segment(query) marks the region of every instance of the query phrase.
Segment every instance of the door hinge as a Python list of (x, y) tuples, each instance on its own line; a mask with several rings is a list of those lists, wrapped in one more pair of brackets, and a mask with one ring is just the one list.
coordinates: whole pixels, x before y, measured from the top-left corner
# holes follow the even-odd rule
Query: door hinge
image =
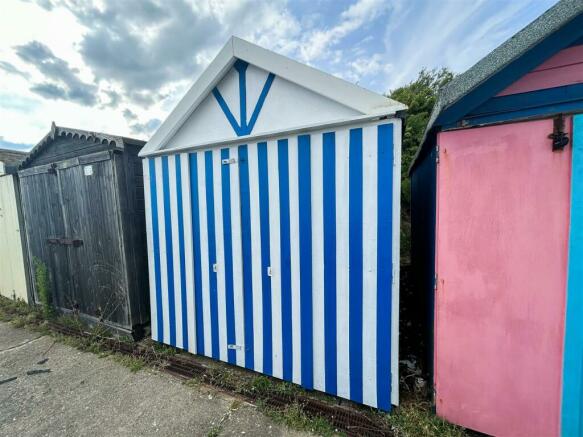
[(553, 132), (547, 136), (552, 140), (552, 151), (559, 151), (563, 150), (565, 146), (569, 145), (569, 139), (567, 134), (564, 130), (564, 118), (562, 114), (558, 114), (560, 115), (555, 116), (553, 122)]
[(436, 149), (435, 147), (436, 153), (436, 163), (439, 164), (440, 160), (440, 149), (439, 145), (436, 145)]
[(438, 287), (438, 277), (436, 274), (434, 277), (434, 292), (436, 292)]

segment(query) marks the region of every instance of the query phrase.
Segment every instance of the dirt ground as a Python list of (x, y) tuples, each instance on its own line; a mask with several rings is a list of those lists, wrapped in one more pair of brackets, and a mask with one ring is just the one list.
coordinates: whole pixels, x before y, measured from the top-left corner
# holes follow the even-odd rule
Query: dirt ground
[(307, 436), (308, 434), (289, 429), (272, 421), (251, 405), (205, 385), (187, 386), (177, 379), (150, 369), (145, 369), (135, 373), (110, 358), (104, 358), (55, 342), (53, 338), (0, 323), (0, 436), (218, 436), (248, 435), (253, 436)]

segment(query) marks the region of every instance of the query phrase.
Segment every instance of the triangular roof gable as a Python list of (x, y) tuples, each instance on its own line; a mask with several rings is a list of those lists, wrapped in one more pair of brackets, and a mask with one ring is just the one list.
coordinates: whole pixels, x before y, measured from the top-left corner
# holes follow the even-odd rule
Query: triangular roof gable
[[(294, 103), (287, 100), (291, 95), (301, 95), (307, 108), (316, 101), (310, 99), (316, 97), (325, 108), (332, 118), (355, 118), (368, 115), (390, 115), (405, 109), (404, 105), (328, 74), (237, 38), (232, 37), (194, 84), (141, 151), (140, 156), (146, 156), (164, 150), (184, 149), (193, 146), (239, 138), (243, 139), (273, 131), (307, 127), (300, 118), (296, 119), (292, 117), (284, 121), (267, 126), (261, 111), (264, 104), (268, 106), (282, 97), (281, 87), (287, 88), (286, 107), (301, 105), (300, 99)], [(214, 126), (217, 132), (214, 136), (209, 133), (202, 134), (202, 127)], [(315, 125), (324, 120), (313, 117), (309, 120)], [(244, 88), (249, 96), (245, 99), (239, 99)], [(238, 98), (229, 100), (228, 93), (236, 93)], [(222, 128), (217, 124), (219, 115), (224, 124)], [(245, 82), (245, 78), (253, 77), (251, 84)], [(310, 113), (317, 114), (312, 107)]]

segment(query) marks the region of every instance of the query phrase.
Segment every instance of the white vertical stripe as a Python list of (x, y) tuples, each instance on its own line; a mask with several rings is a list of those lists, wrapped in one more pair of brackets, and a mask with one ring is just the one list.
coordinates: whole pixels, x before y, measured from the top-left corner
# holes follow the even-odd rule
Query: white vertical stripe
[(202, 296), (203, 306), (202, 310), (203, 316), (204, 342), (204, 355), (211, 357), (212, 355), (210, 309), (210, 293), (209, 270), (208, 232), (207, 225), (207, 212), (205, 170), (205, 159), (204, 152), (199, 152), (197, 155), (199, 202), (200, 232), (201, 262), (202, 284)]
[(278, 152), (277, 141), (269, 141), (267, 145), (268, 163), (269, 210), (270, 230), (270, 264), (272, 269), (271, 286), (272, 330), (272, 342), (273, 376), (283, 379), (282, 338), (281, 286), (281, 266), (280, 227), (280, 209), (279, 186)]
[(151, 331), (152, 339), (158, 340), (157, 311), (155, 269), (153, 237), (152, 215), (151, 202), (151, 195), (150, 174), (149, 165), (150, 159), (142, 159), (143, 168), (144, 186), (145, 214), (146, 214), (146, 226), (147, 240), (148, 258), (149, 280), (150, 299), (151, 319)]
[(257, 144), (248, 144), (248, 159), (250, 203), (251, 240), (252, 275), (253, 291), (253, 320), (254, 342), (254, 370), (260, 372), (263, 370), (263, 331), (262, 294), (261, 247), (259, 201), (258, 161), (257, 150)]
[(194, 294), (193, 248), (192, 223), (192, 213), (190, 185), (189, 158), (189, 153), (182, 153), (180, 156), (182, 185), (183, 220), (184, 238), (185, 265), (186, 283), (187, 324), (188, 328), (188, 350), (192, 353), (196, 353), (196, 330), (195, 317)]
[(399, 269), (400, 251), (400, 204), (401, 182), (401, 133), (402, 123), (400, 119), (393, 119), (393, 148), (394, 152), (393, 181), (393, 199), (392, 210), (393, 214), (392, 245), (393, 264), (392, 303), (391, 336), (391, 402), (395, 405), (399, 405), (399, 371), (398, 367), (399, 357), (399, 304), (400, 298), (399, 293), (400, 273)]
[(288, 141), (289, 186), (290, 216), (290, 235), (291, 269), (291, 292), (292, 314), (292, 350), (293, 364), (292, 381), (301, 385), (301, 327), (300, 304), (300, 284), (299, 261), (300, 257), (299, 244), (299, 204), (298, 181), (298, 141), (297, 136)]
[(378, 183), (377, 170), (378, 166), (377, 153), (377, 125), (363, 128), (363, 254), (363, 348), (362, 352), (363, 364), (363, 403), (376, 407), (377, 403), (377, 237), (378, 233), (377, 220), (377, 197)]
[(164, 195), (162, 171), (162, 158), (155, 158), (156, 170), (157, 199), (158, 211), (159, 233), (160, 262), (161, 278), (163, 325), (163, 342), (169, 344), (170, 335), (169, 334), (170, 328), (168, 298), (168, 281), (167, 260), (166, 241), (165, 222), (164, 199)]
[(335, 163), (336, 207), (336, 231), (337, 235), (336, 246), (337, 318), (337, 392), (340, 397), (350, 398), (349, 338), (349, 225), (348, 221), (349, 211), (348, 199), (349, 195), (349, 175), (348, 164), (349, 160), (348, 131), (344, 129), (336, 132), (336, 159)]
[(325, 390), (325, 348), (324, 325), (324, 277), (323, 206), (323, 135), (319, 133), (311, 136), (311, 200), (312, 222), (312, 293), (313, 315), (313, 380), (314, 388), (318, 390)]
[(226, 273), (225, 264), (223, 221), (222, 192), (222, 173), (221, 150), (217, 148), (212, 151), (213, 165), (214, 204), (215, 222), (216, 248), (217, 266), (217, 299), (219, 338), (219, 358), (223, 361), (227, 361), (227, 333), (226, 310), (226, 281), (225, 277)]
[[(245, 366), (245, 354), (244, 317), (243, 275), (242, 264), (242, 245), (240, 203), (239, 172), (239, 165), (231, 165), (230, 170), (231, 217), (233, 256), (233, 277), (234, 299), (235, 332), (236, 338), (236, 344), (242, 347), (236, 351), (236, 361), (238, 366)], [(238, 147), (231, 147), (228, 155), (232, 158), (238, 156)]]
[(180, 253), (178, 223), (177, 193), (176, 178), (176, 163), (177, 155), (172, 155), (168, 157), (169, 190), (170, 194), (170, 209), (172, 213), (171, 217), (172, 237), (173, 263), (174, 287), (174, 297), (176, 340), (176, 346), (183, 349), (182, 332), (182, 315), (181, 292), (181, 280)]

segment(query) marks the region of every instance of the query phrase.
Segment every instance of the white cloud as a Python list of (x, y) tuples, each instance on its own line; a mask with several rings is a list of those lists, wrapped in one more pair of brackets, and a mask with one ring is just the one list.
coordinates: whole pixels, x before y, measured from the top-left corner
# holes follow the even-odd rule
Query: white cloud
[(299, 49), (301, 59), (305, 62), (311, 62), (318, 58), (322, 57), (329, 48), (339, 43), (344, 37), (358, 29), (366, 23), (373, 20), (391, 7), (391, 3), (385, 0), (359, 0), (341, 13), (340, 20), (336, 25), (328, 29), (322, 30), (316, 30), (308, 34), (303, 40)]
[[(297, 3), (293, 0), (41, 0), (26, 2), (2, 0), (0, 51), (0, 132), (5, 142), (34, 144), (49, 130), (51, 121), (66, 126), (144, 138), (164, 118), (231, 35), (236, 35), (380, 92), (385, 92), (414, 78), (421, 67), (449, 66), (460, 72), (546, 9), (554, 0), (527, 1), (481, 0), (476, 2), (449, 0), (354, 0), (343, 9), (337, 3), (315, 0)], [(30, 47), (33, 42), (46, 48), (52, 55), (43, 59), (18, 56), (18, 47)], [(309, 10), (304, 14), (302, 8), (307, 5)], [(54, 100), (60, 96), (68, 100)]]

